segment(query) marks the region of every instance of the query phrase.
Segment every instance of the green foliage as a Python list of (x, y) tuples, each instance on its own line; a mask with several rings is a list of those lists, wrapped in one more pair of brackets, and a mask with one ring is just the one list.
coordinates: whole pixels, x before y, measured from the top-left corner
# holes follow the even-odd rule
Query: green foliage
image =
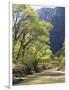
[[(13, 64), (17, 65), (16, 66), (14, 69), (14, 73), (19, 73), (24, 75), (33, 74), (33, 72), (39, 72), (39, 62), (42, 66), (42, 61), (44, 64), (44, 66), (51, 62), (53, 55), (53, 54), (50, 48), (50, 43), (49, 30), (52, 30), (53, 29), (53, 25), (49, 22), (41, 21), (40, 22), (39, 17), (36, 11), (35, 11), (28, 5), (13, 4), (12, 9), (13, 25), (12, 29), (13, 35), (13, 52), (12, 50), (13, 56)], [(59, 60), (62, 64), (64, 60), (64, 59), (65, 58), (61, 55), (59, 58)], [(22, 70), (22, 73), (21, 72)]]

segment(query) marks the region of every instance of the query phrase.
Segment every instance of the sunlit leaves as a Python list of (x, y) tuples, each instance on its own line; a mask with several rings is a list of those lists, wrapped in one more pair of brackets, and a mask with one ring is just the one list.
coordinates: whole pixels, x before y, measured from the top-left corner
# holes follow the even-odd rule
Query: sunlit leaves
[(37, 13), (35, 12), (34, 11), (31, 7), (28, 6), (25, 10), (26, 15), (29, 16), (34, 16), (32, 17), (37, 16)]
[(62, 55), (60, 55), (59, 58), (60, 63), (64, 63), (64, 56)]
[(53, 25), (50, 22), (40, 21), (39, 17), (36, 11), (35, 11), (28, 5), (17, 4), (17, 5), (15, 4), (11, 7), (13, 7), (12, 10), (13, 8), (12, 12), (13, 10), (12, 18), (13, 16), (13, 26), (12, 30), (13, 34), (14, 37), (12, 38), (14, 39), (13, 42), (13, 53), (14, 53), (13, 57), (13, 61), (15, 60), (17, 65), (23, 65), (23, 68), (28, 66), (29, 68), (30, 66), (35, 70), (33, 71), (37, 71), (38, 65), (38, 64), (40, 61), (45, 62), (43, 61), (44, 59), (46, 64), (47, 63), (51, 60), (52, 52), (50, 48), (50, 41), (49, 30), (52, 30), (53, 29)]

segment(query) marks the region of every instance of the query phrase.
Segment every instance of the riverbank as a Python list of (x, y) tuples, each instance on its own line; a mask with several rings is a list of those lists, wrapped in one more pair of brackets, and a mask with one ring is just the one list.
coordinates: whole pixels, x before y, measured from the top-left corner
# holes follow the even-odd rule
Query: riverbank
[(54, 69), (49, 69), (51, 70), (44, 70), (44, 71), (40, 73), (36, 73), (33, 75), (28, 75), (24, 77), (14, 77), (14, 83), (12, 84), (17, 85), (19, 84), (20, 86), (22, 84), (23, 85), (28, 84), (26, 85), (33, 84), (43, 84), (47, 83), (45, 84), (50, 83), (61, 83), (65, 81), (65, 75), (64, 71), (58, 71)]

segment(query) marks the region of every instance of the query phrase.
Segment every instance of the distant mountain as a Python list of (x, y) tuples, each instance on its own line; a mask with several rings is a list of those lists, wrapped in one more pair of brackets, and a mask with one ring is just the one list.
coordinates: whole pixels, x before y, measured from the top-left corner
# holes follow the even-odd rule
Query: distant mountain
[(52, 21), (53, 16), (55, 13), (53, 8), (40, 8), (42, 9), (38, 9), (37, 11), (39, 15), (40, 20)]
[(54, 30), (51, 31), (50, 34), (51, 48), (54, 53), (58, 51), (58, 50), (62, 48), (64, 42), (65, 36), (65, 8), (63, 7), (58, 7), (54, 8), (42, 8), (37, 10), (38, 14), (39, 14), (39, 18), (40, 20), (44, 20), (50, 22), (54, 25)]

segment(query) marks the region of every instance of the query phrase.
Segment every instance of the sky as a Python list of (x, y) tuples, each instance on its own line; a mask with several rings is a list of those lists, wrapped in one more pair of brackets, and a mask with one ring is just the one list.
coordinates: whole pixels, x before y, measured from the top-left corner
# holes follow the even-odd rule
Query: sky
[(30, 7), (31, 7), (35, 10), (42, 8), (56, 8), (51, 6), (50, 6), (38, 5), (40, 6), (36, 5), (30, 5)]

